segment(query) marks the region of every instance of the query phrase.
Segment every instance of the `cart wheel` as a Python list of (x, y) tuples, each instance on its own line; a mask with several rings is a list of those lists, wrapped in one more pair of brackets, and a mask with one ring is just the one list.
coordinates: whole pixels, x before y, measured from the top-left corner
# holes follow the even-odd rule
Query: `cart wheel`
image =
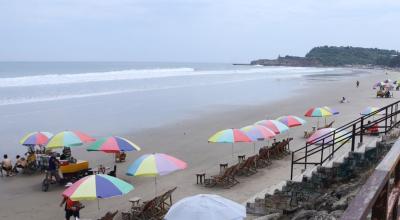
[(47, 192), (49, 188), (50, 184), (49, 180), (47, 178), (43, 180), (42, 185), (42, 190), (43, 192)]

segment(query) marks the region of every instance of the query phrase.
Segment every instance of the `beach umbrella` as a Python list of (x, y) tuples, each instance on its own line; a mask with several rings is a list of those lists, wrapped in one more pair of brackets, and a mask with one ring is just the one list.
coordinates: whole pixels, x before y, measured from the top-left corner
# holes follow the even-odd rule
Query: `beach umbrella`
[(327, 109), (323, 107), (314, 107), (316, 108), (311, 108), (306, 111), (305, 116), (308, 117), (328, 117), (333, 115), (334, 114)]
[(242, 205), (230, 200), (223, 197), (217, 195), (207, 194), (201, 194), (193, 196), (187, 197), (182, 199), (170, 207), (168, 212), (163, 219), (168, 220), (188, 220), (186, 219), (195, 220), (241, 220), (246, 218), (246, 208)]
[(80, 146), (84, 144), (85, 143), (87, 143), (95, 141), (95, 139), (81, 132), (77, 131), (63, 131), (53, 136), (49, 141), (46, 146), (49, 149), (68, 147)]
[(227, 143), (246, 142), (251, 142), (251, 140), (244, 132), (239, 129), (225, 129), (227, 130), (223, 130), (216, 133), (208, 139), (208, 142), (217, 143)]
[(268, 128), (274, 132), (274, 133), (279, 134), (283, 133), (289, 130), (289, 127), (288, 127), (284, 124), (281, 122), (277, 120), (262, 120), (255, 123), (255, 124), (264, 126)]
[(269, 139), (274, 137), (277, 135), (273, 131), (266, 127), (261, 125), (248, 125), (250, 126), (246, 126), (240, 129), (241, 130), (253, 141), (254, 151), (255, 153), (255, 142)]
[(276, 119), (281, 122), (287, 126), (290, 127), (294, 127), (303, 125), (307, 122), (305, 120), (301, 118), (296, 116), (289, 115), (287, 116), (282, 116)]
[(268, 128), (261, 125), (248, 125), (250, 126), (246, 126), (240, 129), (241, 130), (254, 142), (254, 141), (258, 141), (272, 138), (277, 135), (274, 132)]
[(99, 199), (103, 199), (120, 196), (126, 194), (134, 189), (132, 185), (120, 179), (107, 175), (99, 174), (94, 175), (90, 175), (82, 178), (73, 184), (64, 191), (62, 195), (69, 198), (74, 201), (91, 200)]
[(370, 107), (366, 107), (365, 110), (364, 108), (362, 112), (359, 113), (362, 115), (367, 115), (372, 113), (375, 112), (374, 114), (374, 115), (376, 114), (381, 115), (385, 113), (381, 112), (376, 112), (377, 111), (381, 108), (375, 107), (368, 106)]
[(128, 140), (124, 138), (115, 136), (113, 137), (106, 137), (98, 139), (87, 148), (87, 151), (102, 151), (108, 153), (114, 153), (130, 151), (141, 151), (140, 147)]
[(154, 153), (152, 154), (144, 154), (134, 161), (134, 163), (129, 166), (126, 175), (131, 176), (143, 176), (154, 177), (155, 183), (155, 191), (157, 194), (157, 187), (156, 176), (163, 176), (169, 174), (173, 172), (187, 168), (187, 163), (183, 161), (169, 155), (161, 153)]
[(24, 145), (25, 146), (44, 145), (46, 144), (53, 135), (54, 134), (52, 134), (48, 132), (32, 132), (27, 134), (20, 140), (20, 144)]
[[(317, 144), (321, 144), (323, 143), (319, 141), (317, 142), (314, 141), (316, 140), (323, 136), (336, 130), (335, 128), (325, 128), (318, 130), (312, 135), (307, 139), (307, 143), (312, 144), (319, 143)], [(343, 132), (336, 132), (334, 136), (328, 136), (330, 137), (325, 139), (325, 143), (331, 142), (334, 138), (335, 142), (338, 142), (343, 141), (346, 137), (344, 134), (343, 136)]]
[(333, 114), (334, 115), (340, 114), (338, 113), (340, 112), (335, 109), (328, 106), (323, 106), (325, 107), (321, 107), (327, 110)]
[(387, 84), (383, 82), (378, 81), (380, 82), (376, 82), (373, 86), (373, 90), (374, 89), (378, 87), (384, 86)]
[(334, 114), (327, 109), (323, 107), (314, 107), (316, 108), (311, 108), (306, 111), (305, 116), (308, 117), (316, 117), (318, 118), (317, 127), (319, 127), (319, 119), (320, 117), (324, 117), (325, 119), (325, 125), (326, 123), (326, 117), (329, 117), (333, 115)]
[(232, 145), (232, 157), (234, 152), (233, 145), (234, 143), (241, 142), (252, 142), (252, 141), (244, 132), (239, 129), (226, 129), (216, 133), (208, 139), (208, 142), (211, 143), (231, 143)]

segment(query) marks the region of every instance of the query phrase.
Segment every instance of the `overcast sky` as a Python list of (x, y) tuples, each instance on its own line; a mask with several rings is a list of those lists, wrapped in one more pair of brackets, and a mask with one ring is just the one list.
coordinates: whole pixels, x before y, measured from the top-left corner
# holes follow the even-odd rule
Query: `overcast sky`
[(293, 55), (304, 56), (311, 47), (321, 45), (347, 45), (400, 50), (400, 0), (394, 0), (179, 0), (0, 0), (0, 60), (5, 61), (174, 61), (197, 62), (245, 62), (258, 58), (274, 58), (279, 55)]

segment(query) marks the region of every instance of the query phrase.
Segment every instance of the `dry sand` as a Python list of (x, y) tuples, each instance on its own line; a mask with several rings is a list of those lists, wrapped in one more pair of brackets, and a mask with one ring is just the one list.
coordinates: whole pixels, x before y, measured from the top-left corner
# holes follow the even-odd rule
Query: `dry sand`
[[(136, 158), (145, 153), (160, 152), (166, 153), (186, 161), (188, 165), (188, 169), (165, 176), (157, 178), (158, 192), (163, 192), (175, 186), (179, 188), (173, 193), (173, 200), (176, 201), (186, 196), (202, 193), (209, 193), (218, 194), (238, 202), (243, 203), (259, 192), (290, 177), (290, 156), (280, 160), (274, 160), (272, 165), (259, 171), (254, 176), (238, 178), (239, 184), (230, 189), (214, 188), (206, 188), (195, 184), (196, 180), (195, 173), (204, 172), (209, 176), (218, 173), (220, 163), (226, 162), (232, 164), (237, 162), (237, 154), (253, 155), (253, 144), (235, 144), (235, 159), (231, 155), (231, 146), (227, 144), (210, 144), (206, 142), (210, 135), (221, 129), (245, 126), (266, 118), (275, 118), (282, 115), (290, 114), (302, 116), (309, 107), (328, 105), (340, 111), (340, 115), (334, 118), (335, 122), (335, 128), (359, 116), (359, 112), (366, 106), (383, 106), (397, 100), (398, 92), (393, 93), (395, 98), (387, 99), (375, 98), (375, 91), (371, 89), (373, 83), (387, 78), (398, 79), (400, 75), (391, 71), (387, 77), (382, 70), (376, 70), (374, 74), (366, 75), (348, 80), (317, 82), (310, 82), (308, 88), (299, 90), (287, 99), (272, 103), (248, 106), (219, 106), (214, 109), (199, 109), (197, 117), (180, 121), (174, 124), (148, 130), (125, 136), (141, 146), (143, 150), (139, 152), (128, 153), (127, 162), (118, 165), (118, 177), (130, 182), (135, 186), (135, 190), (124, 197), (100, 200), (100, 211), (95, 200), (84, 202), (86, 208), (81, 211), (81, 219), (94, 219), (108, 211), (129, 209), (128, 198), (138, 196), (146, 200), (151, 199), (155, 194), (154, 178), (146, 177), (129, 177), (124, 174), (128, 167)], [(64, 211), (60, 206), (62, 187), (51, 187), (49, 192), (42, 192), (40, 185), (44, 175), (21, 175), (0, 179), (0, 219), (63, 219)], [(92, 166), (102, 163), (111, 165), (112, 155), (100, 153), (88, 153), (81, 149), (72, 150), (75, 157), (89, 160)], [(291, 143), (292, 150), (304, 146), (305, 141), (302, 137), (304, 130), (315, 126), (317, 120), (313, 118), (305, 118), (308, 122), (307, 126), (291, 129), (290, 135), (296, 139)], [(343, 95), (351, 102), (342, 105), (338, 102)], [(354, 86), (357, 79), (362, 83), (359, 89)], [(268, 88), (265, 88), (265, 95), (268, 95)], [(297, 175), (301, 167), (296, 167)]]

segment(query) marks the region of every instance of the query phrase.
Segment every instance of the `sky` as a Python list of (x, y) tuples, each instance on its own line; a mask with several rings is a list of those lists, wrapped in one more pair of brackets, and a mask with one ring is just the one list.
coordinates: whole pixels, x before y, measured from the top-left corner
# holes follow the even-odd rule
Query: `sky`
[(291, 55), (304, 56), (312, 47), (325, 45), (342, 46), (357, 46), (400, 50), (400, 1), (396, 0), (0, 0), (0, 61), (149, 61), (172, 62), (245, 62), (260, 58), (275, 58), (279, 55)]

